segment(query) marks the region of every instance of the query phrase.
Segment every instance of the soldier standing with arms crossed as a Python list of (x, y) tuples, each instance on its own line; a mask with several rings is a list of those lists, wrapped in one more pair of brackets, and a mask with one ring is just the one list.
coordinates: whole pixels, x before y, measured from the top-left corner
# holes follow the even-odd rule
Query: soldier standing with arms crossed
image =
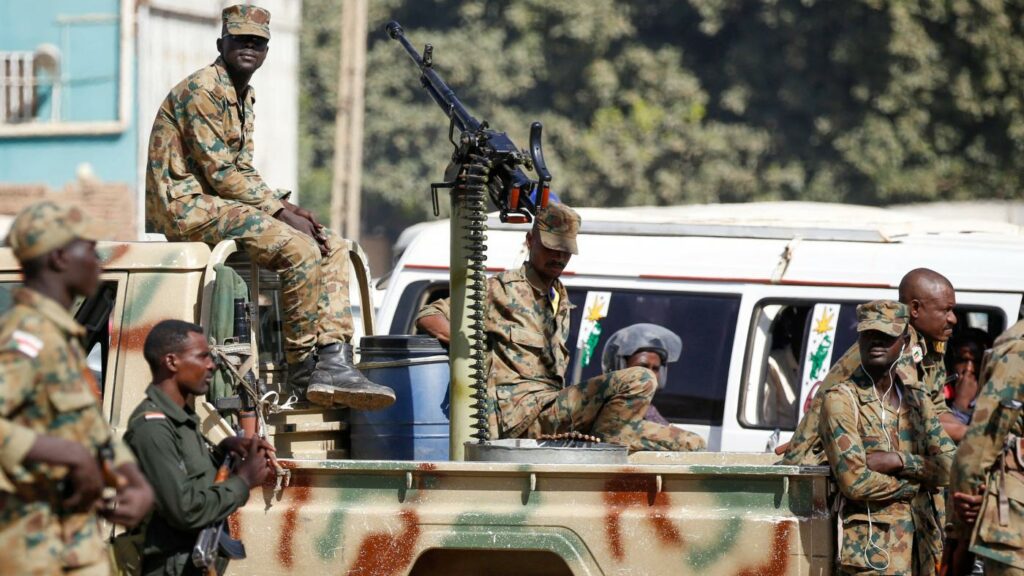
[(360, 409), (381, 409), (395, 402), (393, 390), (367, 380), (353, 365), (353, 326), (349, 301), (349, 262), (343, 239), (319, 224), (310, 212), (288, 202), (289, 192), (270, 189), (252, 165), (255, 93), (249, 81), (267, 57), (270, 37), (270, 13), (265, 9), (249, 5), (235, 5), (222, 10), (222, 36), (216, 41), (220, 57), (211, 65), (194, 73), (170, 90), (154, 121), (149, 145), (146, 190), (148, 224), (172, 241), (200, 241), (211, 245), (232, 238), (261, 266), (279, 272), (282, 281), (283, 325), (289, 384), (312, 402), (325, 406), (338, 404)]
[[(0, 461), (3, 471), (0, 486), (0, 569), (4, 574), (33, 575), (72, 574), (77, 576), (110, 575), (109, 553), (100, 533), (97, 514), (130, 528), (141, 521), (152, 505), (153, 494), (126, 447), (114, 438), (98, 404), (100, 389), (87, 366), (85, 353), (79, 340), (86, 332), (68, 311), (76, 298), (92, 296), (99, 284), (101, 269), (95, 247), (100, 231), (79, 209), (42, 201), (25, 209), (15, 218), (6, 242), (22, 266), (25, 285), (14, 294), (15, 305), (0, 318)], [(105, 483), (97, 454), (108, 447), (114, 452), (110, 465), (117, 478), (117, 496), (108, 501), (99, 500)]]
[[(944, 400), (943, 390), (946, 374), (943, 358), (946, 343), (957, 321), (953, 309), (955, 305), (955, 291), (947, 278), (929, 269), (921, 268), (908, 272), (901, 281), (899, 287), (900, 300), (908, 309), (910, 326), (907, 353), (900, 358), (901, 362), (915, 367), (919, 379), (926, 388), (945, 431), (955, 441), (962, 437), (966, 427), (951, 414)], [(861, 365), (859, 346), (854, 344), (831, 369), (817, 391), (811, 405), (799, 423), (790, 442), (779, 447), (776, 452), (785, 452), (780, 464), (789, 465), (818, 465), (824, 462), (823, 444), (818, 433), (818, 426), (821, 402), (824, 392), (839, 382), (847, 378)]]
[(983, 558), (985, 574), (989, 576), (1024, 576), (1024, 456), (1020, 443), (1024, 433), (1024, 416), (1021, 404), (1024, 400), (1024, 321), (1019, 321), (995, 340), (992, 351), (983, 368), (983, 388), (977, 399), (970, 426), (956, 453), (950, 483), (957, 519), (955, 525), (960, 539), (971, 539), (970, 551)]
[(935, 575), (942, 548), (942, 525), (930, 492), (946, 484), (955, 446), (942, 429), (926, 388), (922, 387), (912, 366), (898, 363), (910, 340), (907, 308), (899, 302), (876, 300), (857, 307), (860, 365), (850, 376), (823, 392), (819, 429), (827, 459), (841, 492), (837, 519), (840, 542), (837, 573), (850, 574)]

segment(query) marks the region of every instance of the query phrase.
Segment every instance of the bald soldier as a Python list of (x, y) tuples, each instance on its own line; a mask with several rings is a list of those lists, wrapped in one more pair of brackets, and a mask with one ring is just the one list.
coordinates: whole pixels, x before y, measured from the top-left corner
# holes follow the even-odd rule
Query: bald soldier
[(222, 36), (216, 41), (220, 56), (214, 63), (190, 75), (169, 92), (154, 121), (149, 145), (146, 187), (147, 223), (173, 241), (198, 241), (212, 245), (233, 238), (260, 266), (279, 272), (282, 284), (282, 317), (289, 384), (316, 404), (327, 406), (338, 404), (361, 409), (382, 409), (395, 401), (393, 390), (367, 380), (353, 365), (353, 326), (349, 301), (349, 260), (344, 240), (319, 224), (311, 213), (288, 202), (289, 192), (270, 189), (252, 165), (255, 91), (248, 83), (267, 57), (270, 37), (270, 12), (257, 6), (239, 5), (223, 9)]
[(840, 540), (837, 574), (935, 575), (942, 548), (941, 514), (934, 508), (932, 494), (946, 484), (955, 446), (942, 430), (927, 390), (921, 387), (914, 365), (898, 362), (910, 342), (907, 306), (894, 301), (879, 300), (857, 306), (859, 364), (850, 375), (822, 392), (819, 432), (824, 442), (825, 453), (840, 491), (837, 523)]
[[(638, 366), (598, 376), (576, 385), (567, 385), (569, 316), (571, 305), (565, 288), (559, 278), (572, 255), (577, 253), (576, 236), (582, 221), (577, 213), (563, 204), (552, 204), (538, 211), (533, 228), (525, 235), (530, 257), (519, 269), (505, 271), (489, 279), (485, 326), (490, 363), (487, 385), (489, 397), (496, 403), (495, 419), (491, 423), (491, 437), (511, 438), (524, 437), (530, 438), (573, 431), (596, 435), (607, 441), (628, 446), (630, 450), (699, 450), (705, 447), (704, 438), (679, 428), (643, 420), (657, 387), (657, 377), (650, 369)], [(427, 306), (417, 317), (417, 325), (443, 342), (450, 340), (449, 301), (443, 300)]]
[[(101, 269), (95, 246), (102, 232), (79, 208), (42, 201), (21, 211), (13, 222), (6, 242), (23, 268), (24, 286), (14, 293), (14, 306), (0, 317), (0, 481), (0, 573), (28, 575), (73, 574), (77, 576), (108, 576), (111, 572), (108, 551), (102, 537), (97, 515), (126, 526), (138, 525), (152, 505), (153, 493), (127, 448), (114, 438), (100, 407), (100, 389), (89, 368), (80, 340), (87, 332), (68, 311), (77, 298), (92, 297), (99, 285)], [(99, 462), (101, 453), (109, 453), (109, 464), (116, 476), (116, 496), (101, 501), (104, 483)]]
[[(957, 321), (953, 310), (956, 304), (953, 286), (943, 275), (929, 269), (919, 268), (907, 273), (899, 284), (899, 301), (907, 306), (910, 320), (909, 341), (906, 351), (899, 359), (900, 365), (912, 366), (926, 389), (945, 432), (956, 442), (961, 438), (967, 428), (949, 410), (944, 401), (943, 389), (946, 373), (943, 358), (946, 343)], [(780, 464), (793, 465), (820, 465), (826, 460), (818, 430), (818, 423), (823, 393), (840, 381), (847, 379), (862, 364), (859, 349), (855, 343), (831, 369), (817, 391), (810, 407), (799, 423), (791, 440), (787, 445), (780, 446), (777, 452), (786, 451)]]

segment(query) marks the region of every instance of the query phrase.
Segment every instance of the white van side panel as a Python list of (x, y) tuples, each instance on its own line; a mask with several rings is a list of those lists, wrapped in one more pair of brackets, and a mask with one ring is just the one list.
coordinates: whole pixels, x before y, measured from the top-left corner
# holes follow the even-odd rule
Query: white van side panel
[[(932, 268), (949, 277), (957, 289), (958, 304), (999, 308), (1010, 325), (1019, 318), (1024, 278), (1024, 237), (981, 233), (963, 234), (911, 234), (885, 241), (802, 240), (770, 238), (588, 234), (585, 226), (578, 239), (580, 254), (572, 258), (561, 280), (569, 287), (741, 295), (730, 363), (722, 426), (684, 426), (708, 438), (710, 450), (739, 451), (763, 451), (772, 431), (743, 427), (738, 418), (754, 313), (765, 299), (796, 300), (811, 302), (861, 302), (881, 298), (896, 298), (897, 283), (908, 270), (918, 267)], [(447, 283), (449, 258), (449, 222), (442, 221), (426, 226), (410, 244), (396, 266), (377, 317), (378, 331), (389, 333), (400, 298), (411, 283), (422, 281)], [(516, 229), (489, 230), (487, 268), (492, 273), (519, 266), (524, 258), (523, 244), (528, 225)], [(786, 441), (792, 433), (783, 431), (781, 441)], [(835, 358), (846, 350), (834, 350)]]

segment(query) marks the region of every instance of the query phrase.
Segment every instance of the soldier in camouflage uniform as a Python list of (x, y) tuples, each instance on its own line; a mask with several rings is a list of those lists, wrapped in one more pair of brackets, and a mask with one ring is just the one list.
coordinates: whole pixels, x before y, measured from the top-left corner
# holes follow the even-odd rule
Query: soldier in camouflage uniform
[[(534, 227), (527, 235), (529, 259), (521, 268), (500, 273), (488, 280), (488, 309), (485, 324), (490, 352), (489, 393), (496, 404), (496, 421), (491, 434), (509, 438), (530, 437), (574, 431), (597, 435), (607, 441), (626, 445), (632, 450), (663, 450), (686, 451), (703, 449), (706, 443), (700, 436), (675, 427), (645, 421), (644, 416), (658, 385), (656, 375), (646, 368), (634, 367), (598, 376), (577, 385), (567, 386), (564, 380), (570, 358), (566, 342), (569, 330), (570, 300), (559, 278), (571, 255), (577, 253), (576, 236), (580, 226), (580, 217), (575, 211), (561, 204), (553, 204), (538, 211)], [(447, 302), (427, 306), (417, 317), (417, 325), (444, 341), (448, 339)]]
[[(950, 412), (944, 401), (943, 389), (946, 373), (943, 357), (945, 345), (957, 321), (952, 311), (955, 304), (955, 294), (952, 286), (946, 278), (933, 271), (921, 268), (913, 270), (904, 276), (899, 287), (900, 299), (909, 309), (911, 325), (907, 353), (900, 357), (900, 364), (914, 368), (927, 390), (944, 429), (955, 439), (962, 437), (964, 427)], [(791, 465), (821, 465), (825, 458), (818, 428), (823, 393), (840, 382), (847, 379), (861, 364), (859, 347), (855, 343), (831, 369), (819, 387), (809, 408), (799, 423), (789, 443), (778, 447), (777, 452), (785, 452), (780, 464)]]
[(942, 550), (942, 526), (932, 494), (946, 484), (955, 446), (942, 429), (927, 389), (922, 386), (912, 366), (897, 362), (910, 341), (907, 308), (899, 302), (880, 300), (858, 306), (857, 312), (861, 365), (847, 378), (823, 392), (819, 429), (828, 461), (840, 490), (837, 518), (839, 529), (838, 572), (846, 574), (936, 574)]
[[(961, 538), (972, 538), (970, 551), (983, 558), (986, 575), (1024, 575), (1024, 472), (1020, 462), (1024, 458), (1018, 441), (1024, 434), (1024, 416), (1019, 403), (1024, 401), (1024, 321), (1019, 321), (995, 340), (991, 354), (983, 364), (983, 388), (977, 399), (971, 423), (964, 439), (956, 452), (950, 484), (956, 503), (957, 529)], [(979, 513), (979, 507), (984, 498), (986, 504)]]
[(253, 166), (254, 92), (248, 81), (268, 55), (270, 14), (264, 9), (244, 4), (223, 9), (222, 37), (216, 41), (221, 56), (211, 65), (192, 74), (172, 89), (155, 118), (149, 145), (147, 177), (147, 215), (150, 226), (173, 240), (201, 241), (210, 244), (234, 238), (259, 265), (279, 272), (282, 283), (285, 348), (291, 385), (320, 405), (342, 404), (363, 409), (384, 408), (395, 401), (392, 389), (369, 382), (352, 364), (352, 322), (349, 301), (349, 263), (345, 241), (318, 223), (311, 213), (288, 202), (288, 192), (270, 190)]
[[(111, 569), (107, 550), (100, 533), (96, 510), (112, 521), (129, 526), (139, 523), (152, 505), (152, 492), (128, 451), (119, 441), (115, 440), (98, 403), (101, 390), (88, 367), (80, 339), (86, 332), (68, 311), (76, 297), (92, 296), (99, 284), (100, 265), (94, 246), (100, 232), (79, 209), (42, 201), (25, 209), (14, 220), (7, 241), (23, 268), (25, 286), (14, 294), (14, 306), (0, 317), (0, 464), (5, 482), (0, 487), (0, 573), (30, 575), (70, 574), (107, 576)], [(108, 463), (118, 478), (117, 497), (98, 503), (105, 482), (97, 459), (101, 449), (113, 448), (113, 461)]]

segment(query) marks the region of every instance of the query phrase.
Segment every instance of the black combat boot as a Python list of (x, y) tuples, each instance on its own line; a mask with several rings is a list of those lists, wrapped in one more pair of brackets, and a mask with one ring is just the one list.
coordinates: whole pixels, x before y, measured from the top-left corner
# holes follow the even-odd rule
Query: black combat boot
[(310, 402), (326, 407), (339, 406), (349, 406), (356, 409), (367, 410), (374, 410), (386, 408), (395, 402), (396, 397), (393, 389), (372, 382), (353, 366), (353, 347), (346, 343), (336, 343), (321, 348), (318, 353), (318, 360), (310, 378), (306, 396)]
[(289, 363), (287, 381), (294, 392), (300, 397), (304, 395), (309, 384), (310, 378), (315, 368), (317, 362), (315, 354), (309, 354), (305, 359), (296, 363)]

